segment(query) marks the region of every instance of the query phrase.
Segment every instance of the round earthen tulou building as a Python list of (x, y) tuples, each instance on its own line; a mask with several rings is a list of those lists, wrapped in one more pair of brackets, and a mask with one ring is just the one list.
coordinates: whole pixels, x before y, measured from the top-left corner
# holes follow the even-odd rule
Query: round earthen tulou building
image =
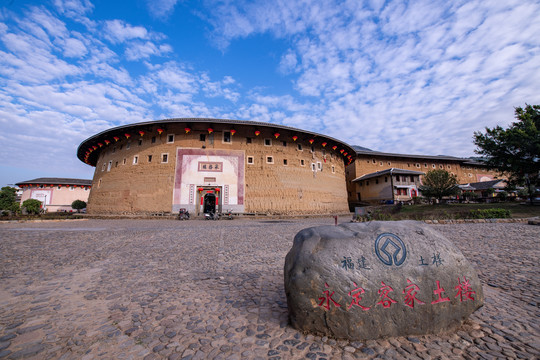
[(86, 139), (78, 148), (78, 159), (96, 168), (88, 203), (88, 212), (94, 214), (147, 214), (177, 212), (183, 208), (196, 215), (213, 211), (252, 214), (304, 214), (349, 212), (347, 196), (345, 167), (354, 161), (356, 152), (350, 145), (327, 136), (286, 126), (259, 122), (213, 119), (180, 118), (133, 124), (113, 128)]

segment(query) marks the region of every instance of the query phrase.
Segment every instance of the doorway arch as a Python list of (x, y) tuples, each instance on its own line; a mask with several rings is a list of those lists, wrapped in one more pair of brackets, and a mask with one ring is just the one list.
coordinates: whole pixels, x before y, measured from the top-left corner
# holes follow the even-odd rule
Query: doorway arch
[(215, 213), (216, 211), (216, 195), (213, 193), (207, 193), (204, 195), (203, 208), (203, 213), (211, 213), (209, 212)]

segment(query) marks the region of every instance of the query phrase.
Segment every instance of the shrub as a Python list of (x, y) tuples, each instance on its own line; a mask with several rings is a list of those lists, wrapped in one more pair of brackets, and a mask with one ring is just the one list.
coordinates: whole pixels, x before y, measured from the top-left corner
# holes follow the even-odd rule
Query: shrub
[(491, 209), (483, 209), (471, 210), (470, 213), (470, 217), (474, 219), (484, 219), (505, 218), (509, 218), (510, 216), (510, 211), (506, 209), (497, 208), (493, 208)]
[(72, 202), (71, 207), (76, 210), (79, 214), (80, 210), (86, 208), (87, 205), (86, 202), (85, 202), (81, 200), (76, 200)]
[(23, 202), (22, 205), (26, 210), (29, 214), (39, 214), (41, 210), (42, 203), (38, 200), (34, 199), (28, 199)]

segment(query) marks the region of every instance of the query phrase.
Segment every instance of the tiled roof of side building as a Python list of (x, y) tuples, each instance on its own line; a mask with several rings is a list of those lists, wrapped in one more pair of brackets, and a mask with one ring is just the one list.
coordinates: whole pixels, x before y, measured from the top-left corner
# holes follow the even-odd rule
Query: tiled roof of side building
[(406, 154), (390, 153), (375, 151), (370, 150), (365, 148), (361, 149), (362, 148), (356, 145), (352, 147), (355, 148), (357, 156), (358, 155), (379, 156), (401, 158), (405, 158), (416, 159), (420, 161), (429, 160), (437, 160), (456, 161), (472, 165), (483, 165), (481, 162), (474, 159), (457, 157), (444, 155), (422, 155)]
[(497, 180), (492, 180), (488, 181), (465, 184), (463, 185), (469, 185), (475, 189), (476, 190), (486, 190), (493, 187), (494, 186), (501, 182), (502, 182), (506, 181), (501, 179), (495, 179)]
[(389, 168), (391, 169), (387, 169), (380, 171), (363, 175), (351, 181), (354, 181), (352, 182), (360, 181), (385, 175), (424, 175), (424, 173), (422, 172), (402, 169), (396, 168)]
[(54, 185), (77, 185), (92, 186), (92, 180), (86, 179), (59, 178), (36, 178), (36, 179), (15, 183), (19, 186), (25, 184), (33, 184)]

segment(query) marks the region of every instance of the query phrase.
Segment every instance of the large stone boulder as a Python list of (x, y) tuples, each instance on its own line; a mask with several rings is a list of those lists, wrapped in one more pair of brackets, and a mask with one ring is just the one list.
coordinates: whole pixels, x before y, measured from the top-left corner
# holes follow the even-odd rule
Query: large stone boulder
[(456, 247), (439, 233), (426, 224), (414, 221), (384, 222), (367, 222), (308, 228), (301, 231), (295, 236), (293, 247), (286, 256), (284, 271), (285, 285), (290, 321), (295, 329), (338, 338), (361, 340), (383, 337), (444, 333), (459, 327), (468, 316), (484, 304), (482, 287), (475, 270)]

